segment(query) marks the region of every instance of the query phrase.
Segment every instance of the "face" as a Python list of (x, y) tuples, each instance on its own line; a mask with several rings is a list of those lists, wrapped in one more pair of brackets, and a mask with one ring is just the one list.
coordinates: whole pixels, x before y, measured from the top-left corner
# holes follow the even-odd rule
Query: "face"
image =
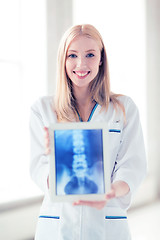
[(88, 38), (84, 36), (82, 36), (75, 38), (71, 43), (67, 51), (66, 66), (66, 71), (68, 76), (72, 82), (73, 86), (84, 87), (88, 87), (89, 83), (95, 78), (99, 71), (99, 67), (101, 64), (101, 53), (99, 47), (97, 43), (94, 39)]

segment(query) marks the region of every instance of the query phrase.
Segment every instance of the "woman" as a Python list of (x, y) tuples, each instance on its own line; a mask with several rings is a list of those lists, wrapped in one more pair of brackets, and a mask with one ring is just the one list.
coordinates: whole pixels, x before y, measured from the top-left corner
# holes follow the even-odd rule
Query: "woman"
[[(54, 239), (58, 240), (67, 239), (73, 240), (81, 239), (86, 240), (90, 239), (95, 240), (113, 240), (111, 239), (127, 240), (131, 239), (128, 227), (126, 211), (129, 207), (131, 203), (132, 197), (142, 181), (146, 173), (146, 160), (142, 132), (137, 108), (131, 99), (125, 96), (113, 94), (110, 90), (109, 72), (105, 47), (102, 39), (98, 31), (91, 25), (78, 25), (71, 28), (65, 33), (59, 47), (58, 57), (57, 80), (57, 87), (55, 97), (44, 97), (38, 100), (31, 108), (31, 121), (30, 125), (31, 133), (31, 164), (30, 168), (32, 178), (45, 193), (44, 200), (40, 211), (35, 240), (47, 240)], [(97, 202), (95, 201), (80, 201), (73, 203), (52, 203), (49, 198), (48, 189), (49, 161), (48, 155), (49, 151), (49, 139), (47, 127), (52, 123), (59, 122), (74, 122), (77, 121), (107, 121), (109, 128), (109, 146), (111, 162), (111, 191), (106, 194), (106, 201)], [(44, 144), (44, 128), (46, 141)]]

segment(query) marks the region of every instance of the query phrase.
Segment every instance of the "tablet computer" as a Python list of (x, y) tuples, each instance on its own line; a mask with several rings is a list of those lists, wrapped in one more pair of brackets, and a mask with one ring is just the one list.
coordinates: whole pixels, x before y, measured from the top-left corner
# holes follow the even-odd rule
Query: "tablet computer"
[(108, 130), (107, 123), (97, 122), (94, 123), (90, 122), (79, 122), (77, 123), (60, 123), (54, 124), (49, 127), (50, 143), (51, 152), (50, 153), (50, 161), (49, 184), (49, 188), (50, 196), (52, 201), (63, 201), (92, 200), (105, 200), (105, 195), (110, 189), (110, 164), (108, 144)]

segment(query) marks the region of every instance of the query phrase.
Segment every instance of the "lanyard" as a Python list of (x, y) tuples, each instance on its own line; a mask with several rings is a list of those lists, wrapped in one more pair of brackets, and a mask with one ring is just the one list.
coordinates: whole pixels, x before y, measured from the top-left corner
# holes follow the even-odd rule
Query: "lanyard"
[[(94, 107), (92, 108), (91, 112), (87, 121), (88, 123), (90, 121), (98, 105), (98, 103), (95, 103)], [(78, 115), (80, 122), (83, 122), (83, 120), (80, 115), (77, 109), (76, 110), (76, 111)]]

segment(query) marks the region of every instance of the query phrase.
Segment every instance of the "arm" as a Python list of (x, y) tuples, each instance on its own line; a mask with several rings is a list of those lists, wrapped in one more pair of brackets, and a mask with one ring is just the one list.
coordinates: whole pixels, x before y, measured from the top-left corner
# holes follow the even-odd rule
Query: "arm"
[(34, 107), (35, 108), (31, 108), (30, 123), (30, 145), (31, 143), (30, 150), (31, 159), (30, 164), (30, 173), (31, 177), (35, 183), (39, 186), (40, 189), (44, 192), (48, 191), (47, 180), (49, 173), (49, 161), (48, 156), (46, 153), (45, 144), (45, 140), (44, 125), (43, 120), (38, 110)]
[(129, 187), (130, 191), (123, 196), (118, 197), (119, 204), (121, 208), (128, 209), (131, 204), (132, 199), (138, 188), (146, 175), (147, 169), (147, 164), (145, 151), (144, 142), (142, 131), (138, 110), (132, 99), (129, 98), (125, 107), (126, 113), (126, 123), (123, 129), (121, 143), (117, 156), (116, 160), (117, 164), (112, 175), (112, 184), (118, 181), (122, 181), (127, 183)]

